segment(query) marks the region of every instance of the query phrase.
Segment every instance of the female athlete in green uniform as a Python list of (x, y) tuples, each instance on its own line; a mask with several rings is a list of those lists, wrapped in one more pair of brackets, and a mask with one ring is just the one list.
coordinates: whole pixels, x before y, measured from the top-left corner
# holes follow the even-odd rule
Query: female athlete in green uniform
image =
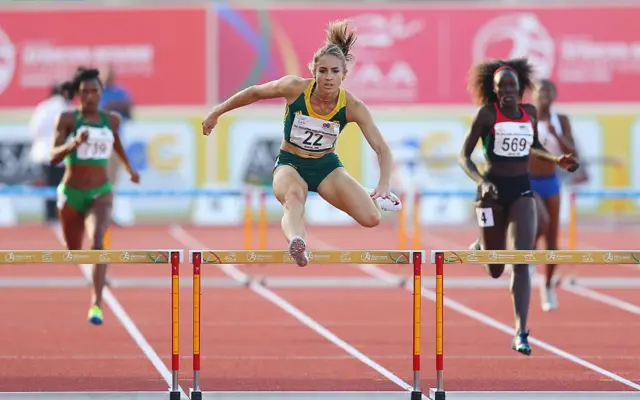
[[(216, 124), (219, 117), (227, 112), (253, 103), (263, 99), (284, 98), (286, 102), (284, 125), (284, 139), (274, 167), (273, 188), (276, 197), (283, 207), (282, 229), (289, 243), (289, 252), (299, 266), (306, 266), (308, 262), (303, 221), (304, 208), (308, 191), (316, 192), (329, 203), (351, 216), (363, 227), (376, 227), (381, 219), (381, 210), (396, 211), (402, 208), (399, 199), (390, 192), (390, 178), (393, 164), (391, 151), (375, 124), (366, 105), (350, 93), (341, 87), (348, 65), (354, 59), (350, 50), (356, 39), (355, 34), (349, 30), (347, 21), (329, 23), (326, 44), (315, 52), (313, 61), (309, 66), (314, 78), (307, 79), (296, 76), (285, 76), (277, 80), (244, 89), (213, 109), (203, 121), (203, 134), (209, 135)], [(359, 126), (370, 146), (378, 155), (380, 174), (379, 182), (375, 190), (369, 192), (347, 173), (335, 152), (335, 144), (339, 134), (349, 122), (355, 122)]]
[[(110, 222), (113, 196), (111, 183), (108, 178), (107, 165), (114, 149), (122, 161), (135, 184), (139, 182), (139, 176), (130, 166), (125, 152), (118, 135), (120, 120), (116, 114), (103, 112), (98, 107), (102, 89), (98, 70), (79, 68), (73, 79), (74, 95), (79, 95), (81, 105), (78, 109), (61, 113), (58, 118), (51, 157), (51, 164), (55, 165), (64, 160), (65, 172), (61, 183), (58, 187), (58, 196), (57, 205), (66, 246), (68, 250), (81, 250), (85, 230), (91, 242), (91, 249), (103, 249), (105, 232)], [(102, 324), (103, 316), (101, 308), (102, 294), (106, 279), (106, 264), (96, 264), (93, 270), (93, 283), (92, 304), (89, 311), (88, 321), (97, 325)]]

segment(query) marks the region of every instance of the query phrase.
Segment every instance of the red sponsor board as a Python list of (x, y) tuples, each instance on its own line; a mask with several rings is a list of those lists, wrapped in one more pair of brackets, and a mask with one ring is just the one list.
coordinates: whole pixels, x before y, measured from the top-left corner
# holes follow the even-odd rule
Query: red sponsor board
[[(473, 12), (452, 11), (447, 23), (450, 42), (459, 56), (457, 60), (451, 59), (449, 63), (452, 79), (461, 82), (470, 65), (487, 58), (528, 57), (536, 69), (537, 77), (552, 79), (558, 87), (560, 102), (640, 102), (640, 91), (636, 90), (640, 80), (640, 7), (590, 7), (586, 8), (568, 8), (489, 10), (478, 9)], [(454, 102), (465, 95), (464, 88), (453, 85), (445, 100)]]
[(0, 11), (0, 107), (31, 106), (46, 98), (51, 83), (70, 78), (78, 65), (101, 68), (112, 65), (116, 71), (117, 81), (130, 92), (136, 105), (204, 104), (205, 100), (205, 71), (206, 67), (205, 40), (206, 9), (169, 9), (165, 8), (149, 9), (78, 9), (80, 10)]
[(359, 35), (359, 41), (354, 50), (357, 62), (344, 85), (370, 104), (387, 105), (424, 104), (469, 104), (470, 100), (467, 90), (468, 73), (473, 64), (489, 58), (528, 57), (536, 68), (537, 77), (550, 78), (558, 85), (559, 101), (576, 103), (609, 102), (640, 102), (640, 91), (634, 90), (640, 80), (640, 7), (630, 6), (508, 8), (504, 7), (427, 7), (402, 5), (394, 8), (357, 7), (304, 9), (272, 8), (258, 10), (218, 8), (219, 44), (219, 67), (218, 96), (224, 98), (247, 85), (263, 82), (287, 74), (311, 75), (306, 67), (315, 50), (324, 42), (324, 29), (329, 21), (345, 18), (352, 19)]
[(288, 74), (313, 77), (307, 66), (315, 52), (325, 41), (325, 30), (329, 21), (346, 18), (351, 19), (359, 37), (353, 50), (356, 61), (343, 85), (369, 104), (400, 104), (428, 102), (436, 79), (431, 73), (435, 68), (436, 62), (431, 55), (438, 49), (434, 40), (436, 20), (427, 13), (416, 13), (412, 10), (382, 10), (358, 8), (286, 9), (263, 9), (259, 10), (237, 9), (222, 6), (217, 9), (219, 46), (218, 51), (219, 68), (218, 95), (222, 99), (249, 85), (263, 82)]

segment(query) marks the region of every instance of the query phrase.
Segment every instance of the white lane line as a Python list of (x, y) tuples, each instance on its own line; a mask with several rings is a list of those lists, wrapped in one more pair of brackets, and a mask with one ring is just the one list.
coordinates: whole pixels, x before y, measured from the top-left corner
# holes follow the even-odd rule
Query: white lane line
[[(360, 351), (303, 312), (292, 304), (283, 298), (267, 288), (255, 283), (250, 283), (249, 289), (269, 301), (283, 310), (318, 334), (323, 337), (394, 383), (403, 389), (409, 391), (413, 389), (411, 385), (406, 382), (381, 365), (377, 363)], [(179, 226), (173, 226), (169, 231), (174, 238), (192, 249), (207, 249), (207, 245), (202, 242), (198, 239)], [(221, 270), (233, 278), (245, 282), (250, 281), (248, 275), (238, 270), (236, 265), (227, 265), (228, 268)], [(424, 394), (423, 399), (428, 399)]]
[[(533, 344), (560, 357), (596, 372), (625, 385), (640, 391), (640, 385), (585, 360), (539, 339), (530, 336), (529, 341)], [(482, 313), (445, 296), (443, 305), (486, 325), (498, 330), (510, 336), (515, 335), (515, 329), (504, 324)], [(434, 302), (436, 301), (436, 293), (423, 287), (421, 291), (422, 296)], [(312, 238), (313, 242), (326, 249), (333, 248), (329, 243), (317, 238)], [(368, 265), (387, 273), (388, 272), (374, 265)], [(438, 239), (439, 243), (455, 243)], [(410, 291), (413, 290), (409, 283), (405, 288)], [(371, 268), (361, 269), (367, 273)], [(455, 245), (452, 247), (461, 247)]]
[[(123, 307), (108, 287), (103, 288), (103, 298), (105, 302), (138, 346), (160, 374), (166, 382), (170, 389), (172, 382), (172, 373), (164, 363), (124, 309)], [(82, 274), (88, 282), (92, 282), (92, 272), (91, 274), (92, 265), (88, 264), (79, 264), (78, 266)], [(54, 226), (53, 231), (60, 243), (64, 246), (64, 240), (60, 226)], [(182, 399), (188, 400), (189, 398), (180, 385), (179, 388)]]

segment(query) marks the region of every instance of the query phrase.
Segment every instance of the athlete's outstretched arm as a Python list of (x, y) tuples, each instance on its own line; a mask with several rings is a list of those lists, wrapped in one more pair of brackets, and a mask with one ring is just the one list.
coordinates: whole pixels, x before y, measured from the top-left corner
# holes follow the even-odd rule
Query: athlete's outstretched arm
[(55, 130), (53, 138), (53, 144), (50, 156), (50, 161), (51, 165), (57, 165), (69, 154), (78, 147), (80, 143), (88, 138), (88, 134), (82, 134), (67, 143), (66, 138), (73, 128), (73, 121), (74, 123), (73, 115), (64, 112), (59, 114), (55, 123)]
[(347, 120), (351, 122), (355, 122), (359, 127), (371, 148), (376, 152), (378, 159), (380, 174), (378, 188), (385, 192), (389, 190), (391, 177), (393, 166), (393, 156), (390, 148), (377, 127), (368, 108), (363, 102), (349, 94), (347, 98)]
[(130, 176), (133, 182), (138, 183), (139, 181), (139, 176), (132, 168), (129, 161), (119, 136), (119, 129), (121, 121), (120, 117), (117, 113), (111, 112), (108, 117), (110, 122), (114, 138), (114, 150), (123, 164), (127, 172)]
[(213, 108), (205, 118), (202, 123), (203, 135), (209, 135), (217, 123), (218, 118), (225, 113), (251, 104), (261, 100), (279, 98), (285, 98), (288, 103), (292, 103), (304, 90), (308, 80), (292, 75), (288, 75), (276, 80), (259, 85), (254, 85), (240, 91), (233, 95), (225, 101)]
[(530, 116), (532, 121), (532, 125), (534, 130), (534, 140), (531, 149), (531, 153), (538, 158), (555, 163), (557, 163), (559, 158), (548, 151), (542, 144), (539, 140), (537, 124), (538, 124), (537, 114), (537, 110), (535, 106), (528, 104), (523, 106), (525, 110)]
[(477, 113), (465, 138), (459, 159), (459, 163), (467, 175), (478, 185), (482, 183), (483, 178), (472, 159), (472, 155), (478, 142), (485, 131), (489, 129), (494, 118), (489, 108), (483, 106)]
[(233, 95), (225, 101), (213, 108), (212, 112), (219, 116), (232, 110), (246, 106), (261, 100), (280, 98), (284, 98), (289, 99), (300, 94), (299, 91), (300, 84), (304, 85), (305, 79), (292, 75), (288, 75), (276, 80), (259, 85), (254, 85), (240, 91)]

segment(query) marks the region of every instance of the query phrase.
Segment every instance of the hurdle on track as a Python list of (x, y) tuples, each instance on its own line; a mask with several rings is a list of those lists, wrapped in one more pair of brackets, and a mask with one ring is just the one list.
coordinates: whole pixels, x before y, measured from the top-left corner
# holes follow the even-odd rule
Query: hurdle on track
[(170, 400), (180, 400), (180, 392), (178, 380), (179, 366), (179, 273), (180, 263), (184, 261), (184, 250), (155, 250), (75, 250), (71, 251), (63, 250), (6, 250), (0, 251), (0, 264), (171, 264), (171, 290), (172, 298), (171, 302), (172, 348), (172, 381), (169, 390)]
[(443, 334), (444, 322), (443, 310), (444, 300), (443, 286), (445, 264), (555, 264), (559, 263), (574, 264), (640, 264), (640, 250), (586, 250), (582, 251), (570, 250), (486, 250), (482, 251), (466, 250), (431, 250), (430, 262), (436, 264), (436, 388), (429, 388), (430, 398), (436, 400), (445, 400), (445, 393), (443, 380), (444, 364), (443, 346), (444, 338)]
[[(413, 385), (411, 393), (411, 400), (417, 400), (422, 398), (422, 392), (420, 388), (420, 364), (421, 286), (422, 265), (426, 260), (426, 252), (422, 250), (339, 250), (335, 251), (309, 251), (309, 261), (313, 264), (413, 264), (413, 302), (412, 307), (413, 323), (412, 333), (413, 347), (412, 364), (413, 374)], [(295, 264), (294, 260), (287, 251), (275, 250), (191, 250), (189, 256), (190, 261), (193, 265), (193, 386), (191, 390), (191, 400), (202, 400), (202, 394), (200, 386), (200, 332), (201, 268), (203, 264), (215, 264), (219, 265), (228, 264), (236, 265), (251, 264)]]

